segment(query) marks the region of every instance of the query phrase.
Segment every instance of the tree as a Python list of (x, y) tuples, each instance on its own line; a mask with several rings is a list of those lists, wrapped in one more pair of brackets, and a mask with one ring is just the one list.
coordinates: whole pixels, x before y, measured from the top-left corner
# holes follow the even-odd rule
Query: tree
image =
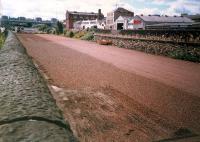
[(40, 24), (42, 25), (38, 25), (39, 32), (40, 31), (46, 32), (48, 28), (49, 27), (45, 24)]
[(32, 27), (32, 23), (30, 21), (28, 24), (27, 22), (27, 27), (30, 27), (28, 28)]
[(56, 25), (56, 28), (57, 32), (56, 30), (57, 34), (63, 34), (64, 28), (63, 29), (63, 24), (62, 23), (58, 21)]

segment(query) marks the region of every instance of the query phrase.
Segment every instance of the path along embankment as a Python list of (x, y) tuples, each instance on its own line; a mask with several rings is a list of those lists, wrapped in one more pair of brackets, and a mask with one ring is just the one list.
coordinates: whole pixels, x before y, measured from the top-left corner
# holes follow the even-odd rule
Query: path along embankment
[(25, 50), (17, 39), (15, 35), (10, 32), (5, 43), (3, 47), (0, 51), (0, 142), (27, 141), (46, 141), (51, 142), (78, 141), (74, 137), (70, 128), (69, 124), (65, 122), (60, 111), (56, 105), (56, 103), (43, 79), (32, 62), (32, 61), (27, 55)]

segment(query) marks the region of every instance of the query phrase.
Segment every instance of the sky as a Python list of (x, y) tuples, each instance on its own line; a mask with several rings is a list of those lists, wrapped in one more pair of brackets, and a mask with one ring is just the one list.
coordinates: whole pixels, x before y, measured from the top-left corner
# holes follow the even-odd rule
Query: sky
[(196, 14), (200, 14), (200, 0), (0, 0), (1, 2), (0, 11), (3, 15), (7, 15), (13, 17), (17, 17), (21, 16), (29, 18), (43, 17), (41, 18), (46, 19), (50, 19), (54, 17), (64, 21), (66, 10), (74, 11), (91, 12), (97, 12), (100, 8), (106, 17), (107, 12), (111, 11), (117, 7), (122, 7), (132, 11), (137, 15), (142, 14), (147, 15), (152, 14), (171, 15), (180, 15), (181, 13)]

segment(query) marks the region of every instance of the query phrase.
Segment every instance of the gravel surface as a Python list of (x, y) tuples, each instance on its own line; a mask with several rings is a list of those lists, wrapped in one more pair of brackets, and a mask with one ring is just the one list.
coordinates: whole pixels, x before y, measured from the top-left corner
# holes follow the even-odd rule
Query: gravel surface
[(175, 60), (163, 57), (150, 55), (135, 51), (117, 48), (110, 46), (100, 46), (95, 43), (83, 41), (50, 35), (33, 35), (19, 34), (18, 37), (29, 53), (38, 64), (41, 70), (50, 78), (49, 83), (62, 88), (61, 91), (54, 91), (54, 96), (63, 112), (66, 119), (68, 119), (73, 131), (81, 141), (97, 141), (103, 139), (106, 141), (147, 141), (156, 140), (169, 137), (173, 137), (174, 132), (181, 127), (188, 128), (191, 132), (198, 133), (200, 130), (200, 100), (199, 96), (200, 92), (199, 86), (200, 82), (200, 65), (193, 63)]

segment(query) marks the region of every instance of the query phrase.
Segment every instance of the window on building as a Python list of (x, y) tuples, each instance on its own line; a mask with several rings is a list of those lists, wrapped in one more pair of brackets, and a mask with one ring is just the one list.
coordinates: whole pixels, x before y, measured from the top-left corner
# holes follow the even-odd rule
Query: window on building
[(84, 24), (89, 24), (89, 22), (81, 22)]
[(91, 22), (89, 23), (91, 24), (98, 24), (94, 21), (93, 21)]

